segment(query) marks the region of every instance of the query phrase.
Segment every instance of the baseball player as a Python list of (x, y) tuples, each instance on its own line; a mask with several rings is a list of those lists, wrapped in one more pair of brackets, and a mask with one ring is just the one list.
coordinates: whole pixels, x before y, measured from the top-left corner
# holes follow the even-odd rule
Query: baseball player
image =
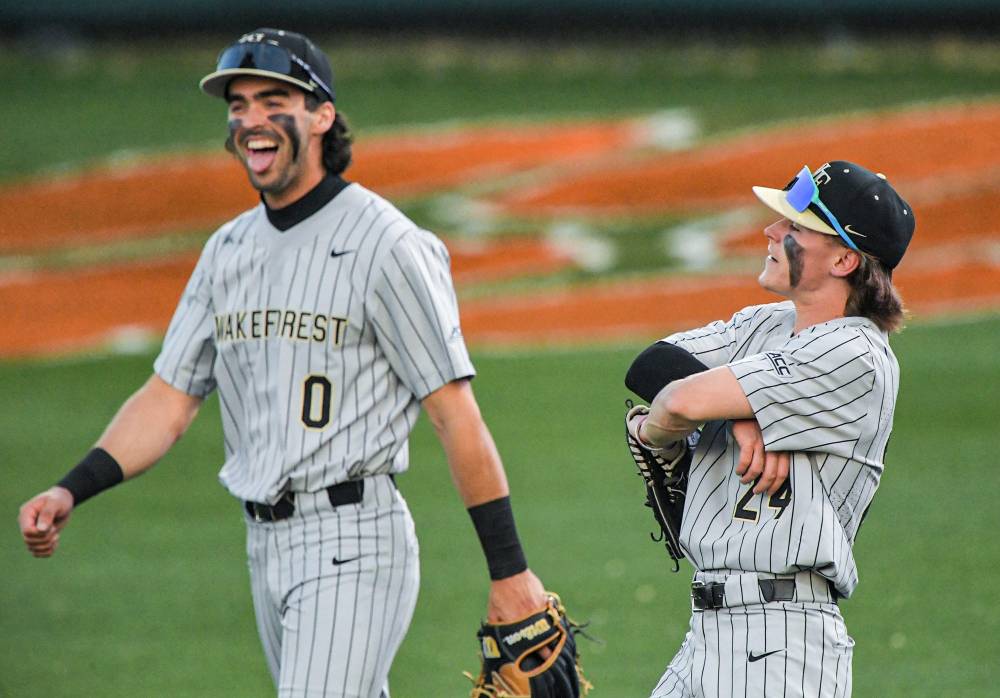
[(652, 696), (850, 696), (852, 645), (837, 603), (853, 593), (859, 580), (851, 547), (878, 487), (892, 425), (900, 371), (887, 335), (900, 328), (905, 310), (890, 278), (913, 234), (914, 213), (883, 176), (846, 161), (831, 161), (813, 172), (804, 167), (783, 190), (754, 186), (756, 196), (782, 217), (766, 228), (767, 254), (758, 283), (788, 300), (741, 309), (728, 321), (669, 336), (644, 351), (631, 366), (625, 384), (652, 403), (647, 414), (630, 411), (629, 434), (656, 452), (700, 430), (690, 469), (679, 539), (683, 551), (696, 568), (692, 588), (693, 613), (686, 639), (652, 692)]
[(217, 69), (201, 81), (201, 89), (228, 103), (228, 149), (238, 158), (262, 202), (221, 227), (208, 241), (180, 301), (149, 380), (121, 408), (95, 446), (59, 484), (23, 504), (18, 521), (29, 550), (38, 557), (51, 556), (73, 508), (99, 492), (149, 469), (187, 429), (207, 394), (219, 391), (226, 454), (219, 480), (239, 501), (246, 524), (251, 589), (261, 643), (280, 696), (388, 696), (388, 669), (412, 618), (418, 587), (418, 547), (412, 519), (394, 477), (408, 469), (408, 438), (422, 404), (442, 443), (456, 487), (471, 516), (486, 556), (491, 579), (486, 617), (492, 622), (513, 621), (547, 605), (542, 585), (526, 564), (513, 521), (504, 470), (469, 383), (475, 372), (464, 344), (445, 246), (373, 192), (340, 177), (351, 160), (351, 136), (337, 107), (329, 60), (306, 36), (266, 27), (246, 34), (220, 54)]

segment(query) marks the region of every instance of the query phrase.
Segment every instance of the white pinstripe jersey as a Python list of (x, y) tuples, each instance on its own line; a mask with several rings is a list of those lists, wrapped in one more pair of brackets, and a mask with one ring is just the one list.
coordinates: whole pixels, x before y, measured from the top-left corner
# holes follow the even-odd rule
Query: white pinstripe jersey
[[(311, 199), (318, 209), (283, 232), (273, 225), (263, 203), (224, 225), (209, 239), (179, 303), (154, 368), (162, 380), (191, 395), (204, 396), (219, 388), (226, 457), (219, 479), (239, 499), (274, 503), (286, 489), (314, 492), (335, 483), (372, 474), (404, 471), (408, 466), (407, 439), (419, 413), (419, 400), (453, 379), (475, 375), (461, 333), (447, 250), (438, 238), (421, 229), (381, 197), (359, 186), (330, 178), (293, 207)], [(315, 200), (324, 186), (335, 198)]]
[(671, 335), (664, 339), (689, 351), (710, 368), (728, 364), (748, 397), (762, 431), (766, 450), (792, 452), (788, 487), (773, 495), (752, 495), (752, 485), (742, 485), (735, 473), (739, 452), (726, 420), (704, 425), (691, 469), (681, 536), (681, 541), (692, 563), (700, 570), (736, 570), (781, 573), (812, 569), (832, 580), (841, 594), (850, 596), (859, 581), (851, 545), (878, 486), (892, 425), (900, 371), (885, 334), (866, 318), (847, 317), (812, 326), (792, 336), (796, 313), (792, 301), (743, 308), (728, 322), (716, 322), (700, 329)]

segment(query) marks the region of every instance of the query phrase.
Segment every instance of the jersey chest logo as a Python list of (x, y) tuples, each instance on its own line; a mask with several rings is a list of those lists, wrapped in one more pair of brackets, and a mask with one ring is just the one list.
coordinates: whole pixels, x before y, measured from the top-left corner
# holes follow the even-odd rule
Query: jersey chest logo
[(215, 340), (216, 344), (278, 338), (298, 341), (322, 343), (329, 342), (334, 346), (341, 346), (348, 324), (348, 318), (293, 309), (272, 309), (241, 310), (215, 315)]

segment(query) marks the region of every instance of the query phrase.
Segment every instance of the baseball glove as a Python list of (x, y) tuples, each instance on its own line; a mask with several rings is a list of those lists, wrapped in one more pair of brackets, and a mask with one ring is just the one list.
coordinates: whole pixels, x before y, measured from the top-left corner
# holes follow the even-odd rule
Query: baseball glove
[[(478, 631), (481, 659), (481, 669), (478, 678), (464, 672), (475, 683), (469, 698), (576, 698), (586, 695), (593, 686), (584, 678), (579, 662), (575, 636), (582, 627), (569, 619), (559, 597), (548, 591), (550, 598), (546, 607), (518, 621), (498, 625), (483, 623)], [(547, 647), (552, 653), (546, 658), (542, 658), (540, 651)]]
[(674, 572), (679, 571), (679, 562), (685, 555), (679, 541), (691, 456), (696, 440), (690, 438), (672, 443), (661, 449), (654, 449), (643, 443), (638, 436), (638, 428), (649, 413), (648, 407), (626, 401), (627, 412), (625, 419), (627, 446), (646, 485), (646, 505), (652, 509), (654, 518), (660, 529), (660, 537), (652, 535), (654, 541), (663, 541), (667, 551), (674, 564)]

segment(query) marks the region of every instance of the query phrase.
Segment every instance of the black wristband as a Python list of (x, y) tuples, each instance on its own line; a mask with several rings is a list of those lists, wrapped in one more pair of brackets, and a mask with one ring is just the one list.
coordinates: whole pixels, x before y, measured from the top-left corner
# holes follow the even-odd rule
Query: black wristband
[(468, 508), (487, 561), (490, 578), (495, 581), (515, 575), (527, 569), (527, 563), (517, 533), (509, 496), (501, 498)]
[(57, 484), (70, 491), (74, 499), (74, 506), (78, 506), (83, 502), (97, 494), (123, 481), (124, 477), (123, 471), (119, 464), (108, 452), (101, 448), (94, 448), (73, 468)]

